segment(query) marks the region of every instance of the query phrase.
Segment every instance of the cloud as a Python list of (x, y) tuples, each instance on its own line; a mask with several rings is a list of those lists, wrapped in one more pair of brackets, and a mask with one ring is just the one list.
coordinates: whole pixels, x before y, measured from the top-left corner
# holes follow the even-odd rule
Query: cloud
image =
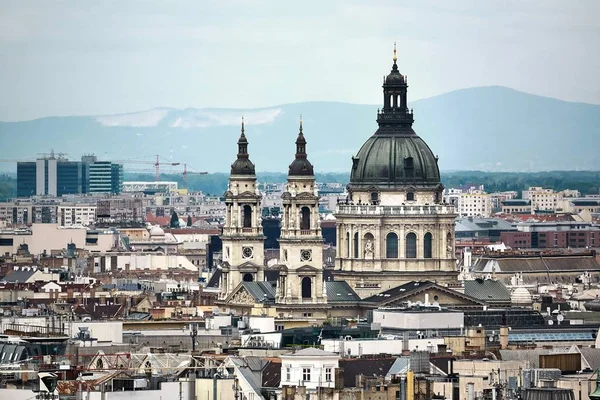
[(110, 126), (114, 127), (118, 126), (135, 127), (152, 127), (157, 126), (160, 121), (168, 115), (169, 111), (168, 109), (154, 109), (140, 112), (126, 114), (103, 116), (98, 116), (95, 118), (97, 122), (104, 126)]
[(246, 111), (240, 110), (222, 110), (200, 109), (190, 109), (182, 110), (163, 108), (159, 108), (150, 110), (126, 114), (97, 116), (95, 120), (104, 126), (113, 127), (156, 127), (162, 122), (167, 123), (169, 127), (176, 128), (204, 128), (218, 126), (239, 126), (243, 115), (247, 125), (259, 125), (271, 123), (283, 114), (282, 110), (278, 108)]

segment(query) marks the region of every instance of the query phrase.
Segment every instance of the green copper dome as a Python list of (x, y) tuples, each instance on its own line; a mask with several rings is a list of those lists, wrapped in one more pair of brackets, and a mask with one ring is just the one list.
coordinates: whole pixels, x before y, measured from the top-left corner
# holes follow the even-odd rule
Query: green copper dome
[(381, 189), (399, 189), (407, 187), (441, 189), (441, 182), (437, 159), (427, 144), (414, 132), (412, 125), (414, 121), (412, 112), (407, 109), (407, 81), (399, 74), (395, 56), (392, 71), (384, 81), (383, 88), (384, 96), (383, 109), (377, 114), (378, 129), (363, 145), (356, 155), (352, 159), (353, 163), (351, 172), (349, 189), (366, 189), (374, 187)]
[(367, 140), (353, 159), (353, 167), (351, 172), (350, 185), (357, 188), (375, 186), (385, 188), (397, 188), (407, 186), (436, 188), (440, 183), (440, 176), (436, 158), (426, 143), (413, 132), (409, 134), (403, 134), (399, 132), (382, 133), (378, 131)]

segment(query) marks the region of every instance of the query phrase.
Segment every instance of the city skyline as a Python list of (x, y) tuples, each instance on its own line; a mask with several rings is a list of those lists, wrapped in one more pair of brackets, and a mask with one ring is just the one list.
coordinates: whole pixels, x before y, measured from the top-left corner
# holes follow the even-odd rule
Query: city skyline
[(30, 2), (5, 2), (0, 20), (0, 48), (7, 57), (0, 69), (0, 75), (6, 95), (0, 103), (0, 121), (17, 121), (57, 115), (93, 115), (127, 113), (159, 107), (192, 108), (216, 107), (237, 108), (256, 108), (307, 101), (336, 101), (364, 104), (380, 104), (379, 94), (372, 86), (380, 83), (381, 65), (391, 61), (392, 43), (397, 41), (400, 68), (412, 81), (411, 99), (416, 100), (467, 87), (500, 85), (526, 92), (570, 101), (600, 104), (596, 72), (600, 63), (600, 56), (588, 50), (599, 47), (600, 29), (593, 19), (600, 5), (592, 1), (574, 3), (566, 7), (560, 2), (539, 2), (523, 4), (519, 2), (487, 3), (460, 1), (449, 5), (432, 2), (409, 5), (381, 2), (370, 4), (330, 2), (325, 5), (307, 3), (300, 7), (288, 7), (266, 2), (206, 4), (188, 2), (176, 8), (161, 3), (129, 2), (117, 6), (86, 3), (57, 3), (45, 8)]

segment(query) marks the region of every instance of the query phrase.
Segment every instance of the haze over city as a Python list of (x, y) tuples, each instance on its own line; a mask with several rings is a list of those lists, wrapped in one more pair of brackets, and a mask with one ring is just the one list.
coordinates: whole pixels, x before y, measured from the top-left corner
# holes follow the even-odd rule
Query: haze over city
[(41, 2), (16, 0), (2, 2), (0, 16), (0, 85), (3, 91), (0, 101), (0, 121), (19, 121), (47, 116), (94, 115), (135, 112), (161, 106), (180, 108), (195, 107), (255, 108), (287, 103), (324, 100), (364, 104), (380, 104), (380, 93), (371, 89), (381, 82), (382, 66), (389, 66), (393, 41), (398, 42), (399, 66), (410, 79), (412, 101), (463, 88), (496, 85), (569, 101), (600, 104), (600, 84), (597, 72), (600, 68), (600, 23), (600, 3), (596, 1), (491, 1), (413, 2), (383, 1), (306, 1), (296, 4), (266, 1), (180, 1), (175, 4), (161, 1), (94, 2)]

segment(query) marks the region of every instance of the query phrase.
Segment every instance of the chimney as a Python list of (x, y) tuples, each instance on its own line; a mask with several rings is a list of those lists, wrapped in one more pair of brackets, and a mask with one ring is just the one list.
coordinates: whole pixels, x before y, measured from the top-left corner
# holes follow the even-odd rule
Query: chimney
[(499, 331), (500, 347), (504, 350), (508, 348), (508, 335), (509, 337), (508, 331), (509, 331), (507, 326), (501, 326)]

